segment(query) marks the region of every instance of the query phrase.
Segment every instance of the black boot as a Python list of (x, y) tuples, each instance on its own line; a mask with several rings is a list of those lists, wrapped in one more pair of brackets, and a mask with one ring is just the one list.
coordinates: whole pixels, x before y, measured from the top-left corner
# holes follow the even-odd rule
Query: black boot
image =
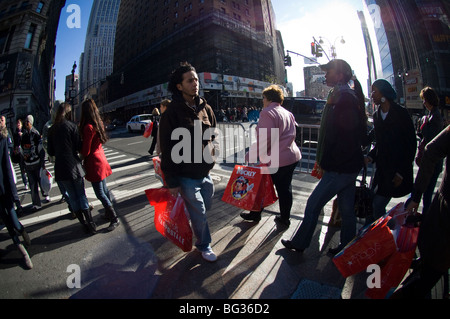
[(89, 233), (89, 228), (85, 219), (81, 210), (79, 211), (74, 212), (76, 217), (83, 226), (86, 233)]
[(244, 220), (251, 221), (260, 221), (261, 219), (261, 215), (262, 211), (252, 211), (248, 213), (241, 213), (240, 215)]
[(111, 231), (118, 227), (120, 223), (116, 213), (112, 205), (108, 207), (105, 207), (105, 213), (106, 217), (110, 220), (110, 224), (107, 229), (109, 230), (107, 231)]
[(96, 227), (97, 227), (92, 217), (92, 215), (90, 209), (86, 209), (88, 210), (83, 210), (81, 211), (86, 221), (87, 227), (89, 231), (90, 234), (96, 234)]

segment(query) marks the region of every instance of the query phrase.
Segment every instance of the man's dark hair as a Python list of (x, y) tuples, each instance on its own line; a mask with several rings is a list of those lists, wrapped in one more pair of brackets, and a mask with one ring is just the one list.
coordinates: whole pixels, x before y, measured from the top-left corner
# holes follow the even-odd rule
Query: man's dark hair
[(172, 72), (172, 73), (169, 80), (168, 89), (173, 95), (177, 95), (181, 93), (180, 92), (177, 87), (177, 83), (178, 84), (182, 83), (183, 79), (183, 74), (191, 71), (196, 72), (195, 68), (190, 64), (187, 62), (182, 62), (178, 68)]

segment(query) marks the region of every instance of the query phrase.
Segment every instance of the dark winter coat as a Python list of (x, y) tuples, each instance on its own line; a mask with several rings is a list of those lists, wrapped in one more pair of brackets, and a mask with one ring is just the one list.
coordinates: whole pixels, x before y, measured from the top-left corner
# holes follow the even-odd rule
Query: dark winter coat
[(427, 188), (432, 175), (433, 175), (436, 163), (446, 158), (445, 169), (440, 187), (428, 211), (424, 213), (423, 220), (420, 227), (419, 239), (418, 243), (421, 255), (433, 267), (440, 271), (446, 271), (450, 266), (450, 179), (448, 174), (450, 167), (450, 125), (437, 136), (437, 137), (427, 144), (423, 158), (414, 185), (413, 201), (419, 203), (423, 193)]
[[(181, 96), (180, 97), (174, 96), (173, 100), (161, 117), (159, 125), (160, 142), (161, 152), (161, 166), (167, 183), (169, 188), (174, 188), (179, 186), (178, 177), (185, 177), (195, 179), (200, 179), (208, 176), (210, 170), (214, 167), (215, 163), (206, 161), (203, 152), (205, 148), (214, 149), (211, 145), (212, 137), (203, 141), (203, 134), (210, 128), (216, 127), (216, 119), (212, 109), (203, 98), (197, 97), (195, 109), (187, 105)], [(180, 146), (181, 143), (191, 150), (184, 149), (179, 152), (175, 154), (186, 159), (179, 163), (172, 156), (172, 151), (175, 146)], [(172, 141), (172, 133), (178, 128), (184, 129), (191, 137), (185, 140), (182, 136)], [(201, 126), (201, 131), (194, 133), (195, 121), (199, 119)], [(201, 141), (194, 139), (201, 133)], [(190, 158), (187, 158), (189, 154), (190, 152)]]
[(81, 138), (76, 124), (70, 121), (66, 121), (54, 125), (50, 128), (48, 136), (48, 154), (55, 157), (55, 162), (54, 166), (55, 172), (55, 181), (65, 181), (76, 180), (83, 177), (85, 175), (78, 153), (81, 148)]
[[(402, 197), (412, 192), (413, 184), (413, 162), (415, 157), (417, 144), (416, 136), (414, 126), (410, 116), (407, 110), (394, 102), (391, 102), (391, 106), (385, 120), (382, 119), (379, 108), (373, 115), (375, 134), (375, 147), (369, 154), (376, 166), (376, 170), (373, 185), (376, 194), (387, 197)], [(396, 174), (399, 174), (403, 179), (400, 186), (394, 188), (393, 180)]]

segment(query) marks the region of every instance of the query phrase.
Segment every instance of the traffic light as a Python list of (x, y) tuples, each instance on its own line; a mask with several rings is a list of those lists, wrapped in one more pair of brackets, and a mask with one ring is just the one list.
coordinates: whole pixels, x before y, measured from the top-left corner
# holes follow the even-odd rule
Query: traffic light
[(292, 64), (291, 57), (288, 55), (284, 57), (284, 65), (287, 66), (292, 66)]
[(316, 46), (315, 42), (311, 42), (311, 52), (313, 56), (316, 56), (317, 51), (316, 50)]
[(318, 47), (317, 45), (316, 52), (316, 57), (321, 57), (323, 56), (322, 51), (323, 53), (323, 48), (319, 45)]

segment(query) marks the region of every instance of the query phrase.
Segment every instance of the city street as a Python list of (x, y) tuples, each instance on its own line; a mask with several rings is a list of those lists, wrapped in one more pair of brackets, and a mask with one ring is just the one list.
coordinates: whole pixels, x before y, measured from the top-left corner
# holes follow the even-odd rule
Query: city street
[[(60, 202), (61, 196), (55, 184), (51, 192), (52, 200), (36, 213), (29, 213), (31, 206), (30, 192), (25, 190), (18, 173), (18, 189), (25, 213), (21, 220), (30, 235), (32, 244), (28, 249), (34, 265), (33, 270), (25, 270), (21, 255), (14, 246), (5, 229), (0, 230), (0, 299), (63, 299), (108, 298), (129, 299), (133, 298), (186, 299), (364, 299), (366, 274), (359, 274), (346, 279), (342, 277), (327, 253), (328, 248), (337, 246), (339, 239), (339, 229), (328, 227), (331, 210), (331, 201), (325, 208), (315, 232), (312, 246), (302, 254), (284, 249), (279, 240), (291, 238), (302, 221), (306, 200), (318, 181), (308, 174), (297, 171), (293, 180), (294, 201), (291, 226), (287, 229), (277, 229), (274, 218), (279, 209), (277, 203), (265, 209), (262, 220), (258, 223), (244, 222), (239, 215), (242, 210), (220, 201), (233, 168), (232, 164), (217, 164), (212, 173), (216, 189), (212, 209), (207, 215), (213, 239), (212, 246), (218, 257), (218, 261), (211, 264), (203, 260), (200, 253), (194, 249), (188, 253), (183, 252), (157, 232), (153, 224), (154, 210), (144, 194), (145, 189), (162, 187), (155, 177), (151, 159), (147, 152), (151, 141), (136, 133), (129, 133), (120, 128), (111, 132), (111, 139), (104, 147), (107, 158), (113, 170), (113, 175), (107, 178), (107, 184), (115, 199), (115, 206), (121, 222), (121, 226), (112, 232), (107, 232), (108, 222), (99, 215), (103, 210), (92, 189), (90, 182), (86, 182), (86, 193), (94, 208), (93, 215), (98, 227), (98, 233), (93, 236), (86, 235), (78, 221), (71, 218), (66, 203)], [(403, 199), (390, 202), (390, 208)], [(75, 279), (79, 273), (79, 288)], [(48, 168), (53, 172), (53, 166), (48, 163)]]

